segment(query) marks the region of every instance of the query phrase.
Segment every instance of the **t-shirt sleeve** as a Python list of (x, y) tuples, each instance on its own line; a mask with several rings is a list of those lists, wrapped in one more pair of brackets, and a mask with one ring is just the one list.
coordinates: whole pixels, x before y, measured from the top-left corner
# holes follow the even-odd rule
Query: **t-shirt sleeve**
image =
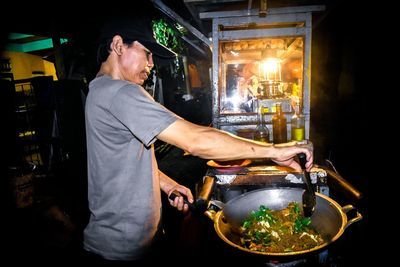
[(141, 87), (137, 85), (126, 85), (120, 88), (113, 98), (110, 107), (110, 112), (126, 127), (130, 130), (132, 134), (142, 142), (145, 146), (149, 146), (156, 140), (156, 136), (174, 122), (180, 117), (170, 111), (157, 102)]

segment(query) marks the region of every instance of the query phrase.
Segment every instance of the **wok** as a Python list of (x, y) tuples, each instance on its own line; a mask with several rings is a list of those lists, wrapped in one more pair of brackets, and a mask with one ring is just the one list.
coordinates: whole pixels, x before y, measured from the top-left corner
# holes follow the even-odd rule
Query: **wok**
[(236, 197), (225, 203), (211, 201), (209, 207), (205, 214), (214, 221), (214, 228), (219, 237), (225, 242), (231, 246), (245, 252), (255, 254), (265, 255), (279, 259), (289, 257), (305, 256), (312, 253), (320, 251), (338, 239), (349, 225), (362, 219), (362, 215), (357, 211), (355, 217), (349, 220), (346, 214), (349, 211), (355, 209), (352, 205), (347, 205), (342, 207), (336, 202), (330, 198), (317, 192), (316, 195), (316, 203), (315, 210), (311, 217), (312, 225), (324, 238), (324, 243), (311, 249), (299, 251), (277, 253), (275, 252), (265, 252), (255, 251), (242, 247), (240, 243), (239, 227), (248, 216), (251, 211), (258, 210), (261, 205), (277, 210), (285, 208), (289, 202), (296, 202), (301, 203), (302, 199), (302, 194), (304, 190), (300, 188), (264, 188), (248, 192)]

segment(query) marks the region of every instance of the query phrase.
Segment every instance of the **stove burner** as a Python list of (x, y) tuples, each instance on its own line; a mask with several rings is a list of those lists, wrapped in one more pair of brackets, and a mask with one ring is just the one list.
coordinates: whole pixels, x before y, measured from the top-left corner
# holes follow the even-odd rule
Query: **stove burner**
[(275, 264), (274, 262), (266, 263), (265, 266), (272, 267), (287, 267), (300, 266), (304, 264), (306, 264), (307, 260), (303, 259), (299, 260), (293, 261), (292, 262), (282, 263), (277, 262)]
[(251, 255), (247, 255), (243, 257), (243, 258), (239, 256), (233, 260), (237, 262), (242, 261), (246, 263), (251, 263), (251, 267), (331, 267), (336, 265), (332, 265), (333, 261), (332, 255), (329, 255), (328, 250), (324, 250), (318, 254), (310, 255), (295, 259), (286, 261), (280, 261), (276, 260), (266, 259), (262, 257), (251, 257)]

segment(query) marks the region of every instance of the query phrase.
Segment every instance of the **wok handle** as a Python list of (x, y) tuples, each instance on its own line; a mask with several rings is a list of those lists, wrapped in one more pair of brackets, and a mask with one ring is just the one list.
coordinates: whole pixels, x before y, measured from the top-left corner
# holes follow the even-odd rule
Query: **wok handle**
[[(344, 230), (345, 229), (350, 225), (362, 219), (363, 217), (357, 210), (355, 217), (347, 221), (346, 225), (344, 226)], [(347, 218), (347, 212), (348, 212), (355, 209), (355, 207), (349, 204), (343, 207), (342, 206), (342, 210), (346, 215)]]
[(217, 216), (218, 212), (224, 208), (225, 204), (225, 203), (222, 202), (217, 200), (211, 200), (207, 209), (204, 213), (207, 217), (209, 217), (212, 221), (216, 222), (217, 218)]
[(214, 178), (210, 176), (205, 176), (204, 178), (202, 187), (198, 196), (195, 202), (197, 207), (201, 210), (205, 211), (206, 210), (210, 199), (214, 184)]
[(169, 199), (173, 201), (176, 197), (178, 197), (182, 196), (184, 201), (184, 203), (188, 205), (190, 210), (192, 211), (199, 212), (204, 212), (207, 208), (213, 187), (214, 183), (214, 178), (209, 176), (205, 176), (202, 188), (197, 199), (196, 199), (194, 203), (190, 203), (187, 198), (187, 197), (181, 194), (177, 191), (176, 190), (172, 192), (169, 196)]
[(183, 195), (179, 192), (175, 190), (176, 191), (174, 191), (170, 194), (168, 198), (173, 201), (174, 201), (175, 198), (178, 197), (182, 196), (185, 204), (187, 204), (189, 208), (191, 211), (195, 211), (196, 210), (196, 206), (192, 203), (190, 203), (185, 195)]

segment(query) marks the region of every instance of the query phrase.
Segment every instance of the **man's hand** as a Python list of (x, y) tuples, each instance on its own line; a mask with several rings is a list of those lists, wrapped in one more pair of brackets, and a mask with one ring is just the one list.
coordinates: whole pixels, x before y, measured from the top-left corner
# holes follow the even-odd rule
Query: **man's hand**
[(290, 167), (298, 171), (301, 171), (301, 166), (295, 160), (296, 155), (302, 153), (306, 155), (307, 162), (305, 166), (307, 171), (310, 171), (313, 165), (313, 155), (310, 148), (306, 146), (298, 145), (296, 145), (296, 142), (288, 142), (290, 143), (286, 143), (274, 145), (275, 149), (277, 149), (278, 155), (277, 157), (272, 158), (273, 161), (280, 165)]
[[(194, 199), (190, 189), (184, 186), (177, 184), (169, 190), (168, 194), (168, 198), (171, 205), (171, 206), (176, 207), (179, 211), (183, 211), (184, 213), (188, 213), (189, 208), (188, 204), (185, 204), (183, 195), (188, 199), (186, 200), (190, 203), (194, 203)], [(174, 192), (177, 196), (179, 194), (181, 196), (175, 197), (174, 201), (169, 198), (170, 196), (173, 192)], [(176, 193), (177, 191), (178, 193), (177, 195)]]

